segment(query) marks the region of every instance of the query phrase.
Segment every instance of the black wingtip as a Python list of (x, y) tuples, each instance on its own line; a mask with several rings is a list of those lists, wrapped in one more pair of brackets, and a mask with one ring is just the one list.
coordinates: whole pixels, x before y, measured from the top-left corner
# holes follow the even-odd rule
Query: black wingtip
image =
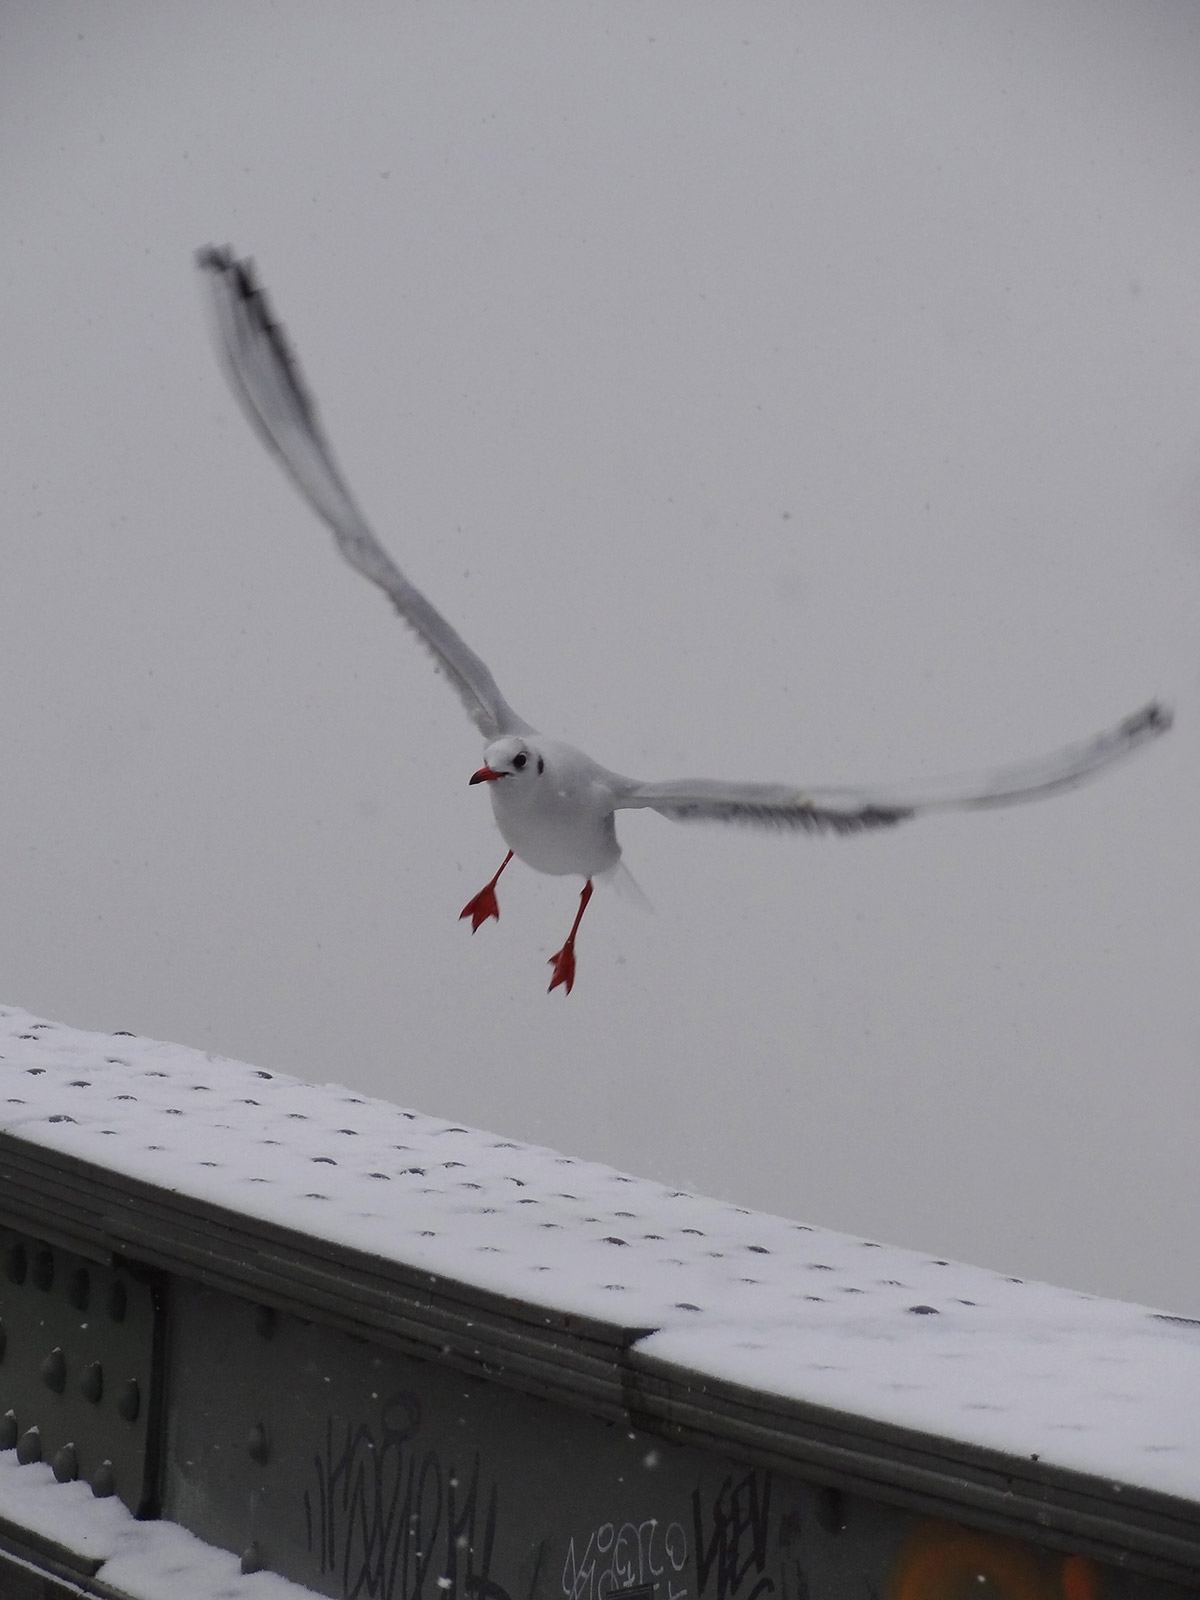
[(1174, 719), (1173, 710), (1163, 702), (1154, 701), (1128, 719), (1125, 725), (1125, 730), (1130, 737), (1141, 737), (1166, 733), (1172, 727)]
[(195, 264), (199, 269), (222, 272), (230, 269), (235, 262), (231, 246), (219, 247), (207, 245), (195, 250)]
[[(237, 258), (231, 246), (219, 247), (209, 245), (196, 250), (196, 264), (199, 269), (212, 272), (224, 278), (231, 278), (240, 300), (253, 306), (261, 306), (265, 298), (255, 274), (253, 258)], [(263, 310), (263, 321), (269, 325), (270, 319)]]

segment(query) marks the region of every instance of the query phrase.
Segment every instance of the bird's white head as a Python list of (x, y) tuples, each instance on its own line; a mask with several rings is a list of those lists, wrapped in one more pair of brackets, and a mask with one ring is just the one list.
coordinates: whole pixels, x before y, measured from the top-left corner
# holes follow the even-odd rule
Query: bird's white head
[(485, 764), (473, 774), (469, 781), (471, 785), (483, 782), (511, 781), (523, 787), (537, 780), (545, 770), (545, 759), (526, 739), (509, 735), (494, 741), (485, 748)]

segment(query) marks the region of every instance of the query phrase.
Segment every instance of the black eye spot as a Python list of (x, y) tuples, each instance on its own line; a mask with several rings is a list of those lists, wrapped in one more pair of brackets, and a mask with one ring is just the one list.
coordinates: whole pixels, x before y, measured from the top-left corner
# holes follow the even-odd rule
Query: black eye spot
[(524, 768), (527, 762), (527, 755), (523, 752), (516, 755), (513, 759), (513, 765), (515, 769), (520, 770)]

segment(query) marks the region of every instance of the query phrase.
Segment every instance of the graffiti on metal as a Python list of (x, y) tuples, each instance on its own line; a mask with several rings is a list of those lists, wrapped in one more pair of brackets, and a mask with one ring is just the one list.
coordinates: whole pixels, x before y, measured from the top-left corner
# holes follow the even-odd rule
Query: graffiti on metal
[(314, 1482), (303, 1497), (309, 1551), (317, 1556), (321, 1573), (335, 1576), (348, 1600), (365, 1593), (375, 1600), (510, 1600), (507, 1591), (491, 1576), (499, 1496), (495, 1482), (482, 1483), (479, 1452), (462, 1465), (446, 1458), (437, 1448), (419, 1443), (423, 1410), (418, 1395), (400, 1391), (381, 1406), (378, 1429), (367, 1423), (339, 1425), (327, 1417), (324, 1442), (313, 1461)]
[(567, 1600), (604, 1600), (642, 1590), (654, 1600), (686, 1600), (689, 1591), (683, 1577), (689, 1554), (686, 1530), (677, 1522), (664, 1523), (654, 1517), (639, 1521), (606, 1521), (596, 1526), (577, 1544), (574, 1535), (569, 1540), (562, 1576), (562, 1591)]
[(700, 1600), (757, 1600), (774, 1592), (775, 1582), (767, 1573), (771, 1488), (771, 1475), (750, 1470), (741, 1476), (727, 1475), (706, 1508), (699, 1487), (692, 1494), (697, 1581)]
[(965, 1529), (942, 1521), (930, 1520), (919, 1525), (901, 1547), (894, 1562), (888, 1589), (889, 1600), (962, 1600), (966, 1597), (986, 1596), (988, 1600), (1101, 1600), (1105, 1592), (1101, 1567), (1080, 1554), (1062, 1555), (1037, 1549), (1024, 1542)]

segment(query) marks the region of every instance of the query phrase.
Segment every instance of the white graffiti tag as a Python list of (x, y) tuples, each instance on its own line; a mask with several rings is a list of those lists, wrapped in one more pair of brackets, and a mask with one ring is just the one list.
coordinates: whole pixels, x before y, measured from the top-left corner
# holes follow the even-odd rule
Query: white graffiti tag
[(566, 1600), (609, 1600), (624, 1591), (643, 1589), (654, 1592), (654, 1600), (686, 1600), (688, 1589), (679, 1577), (685, 1567), (688, 1555), (686, 1534), (680, 1523), (672, 1522), (664, 1527), (653, 1517), (642, 1522), (603, 1523), (590, 1532), (580, 1556), (575, 1538), (571, 1537), (563, 1569), (562, 1588)]

